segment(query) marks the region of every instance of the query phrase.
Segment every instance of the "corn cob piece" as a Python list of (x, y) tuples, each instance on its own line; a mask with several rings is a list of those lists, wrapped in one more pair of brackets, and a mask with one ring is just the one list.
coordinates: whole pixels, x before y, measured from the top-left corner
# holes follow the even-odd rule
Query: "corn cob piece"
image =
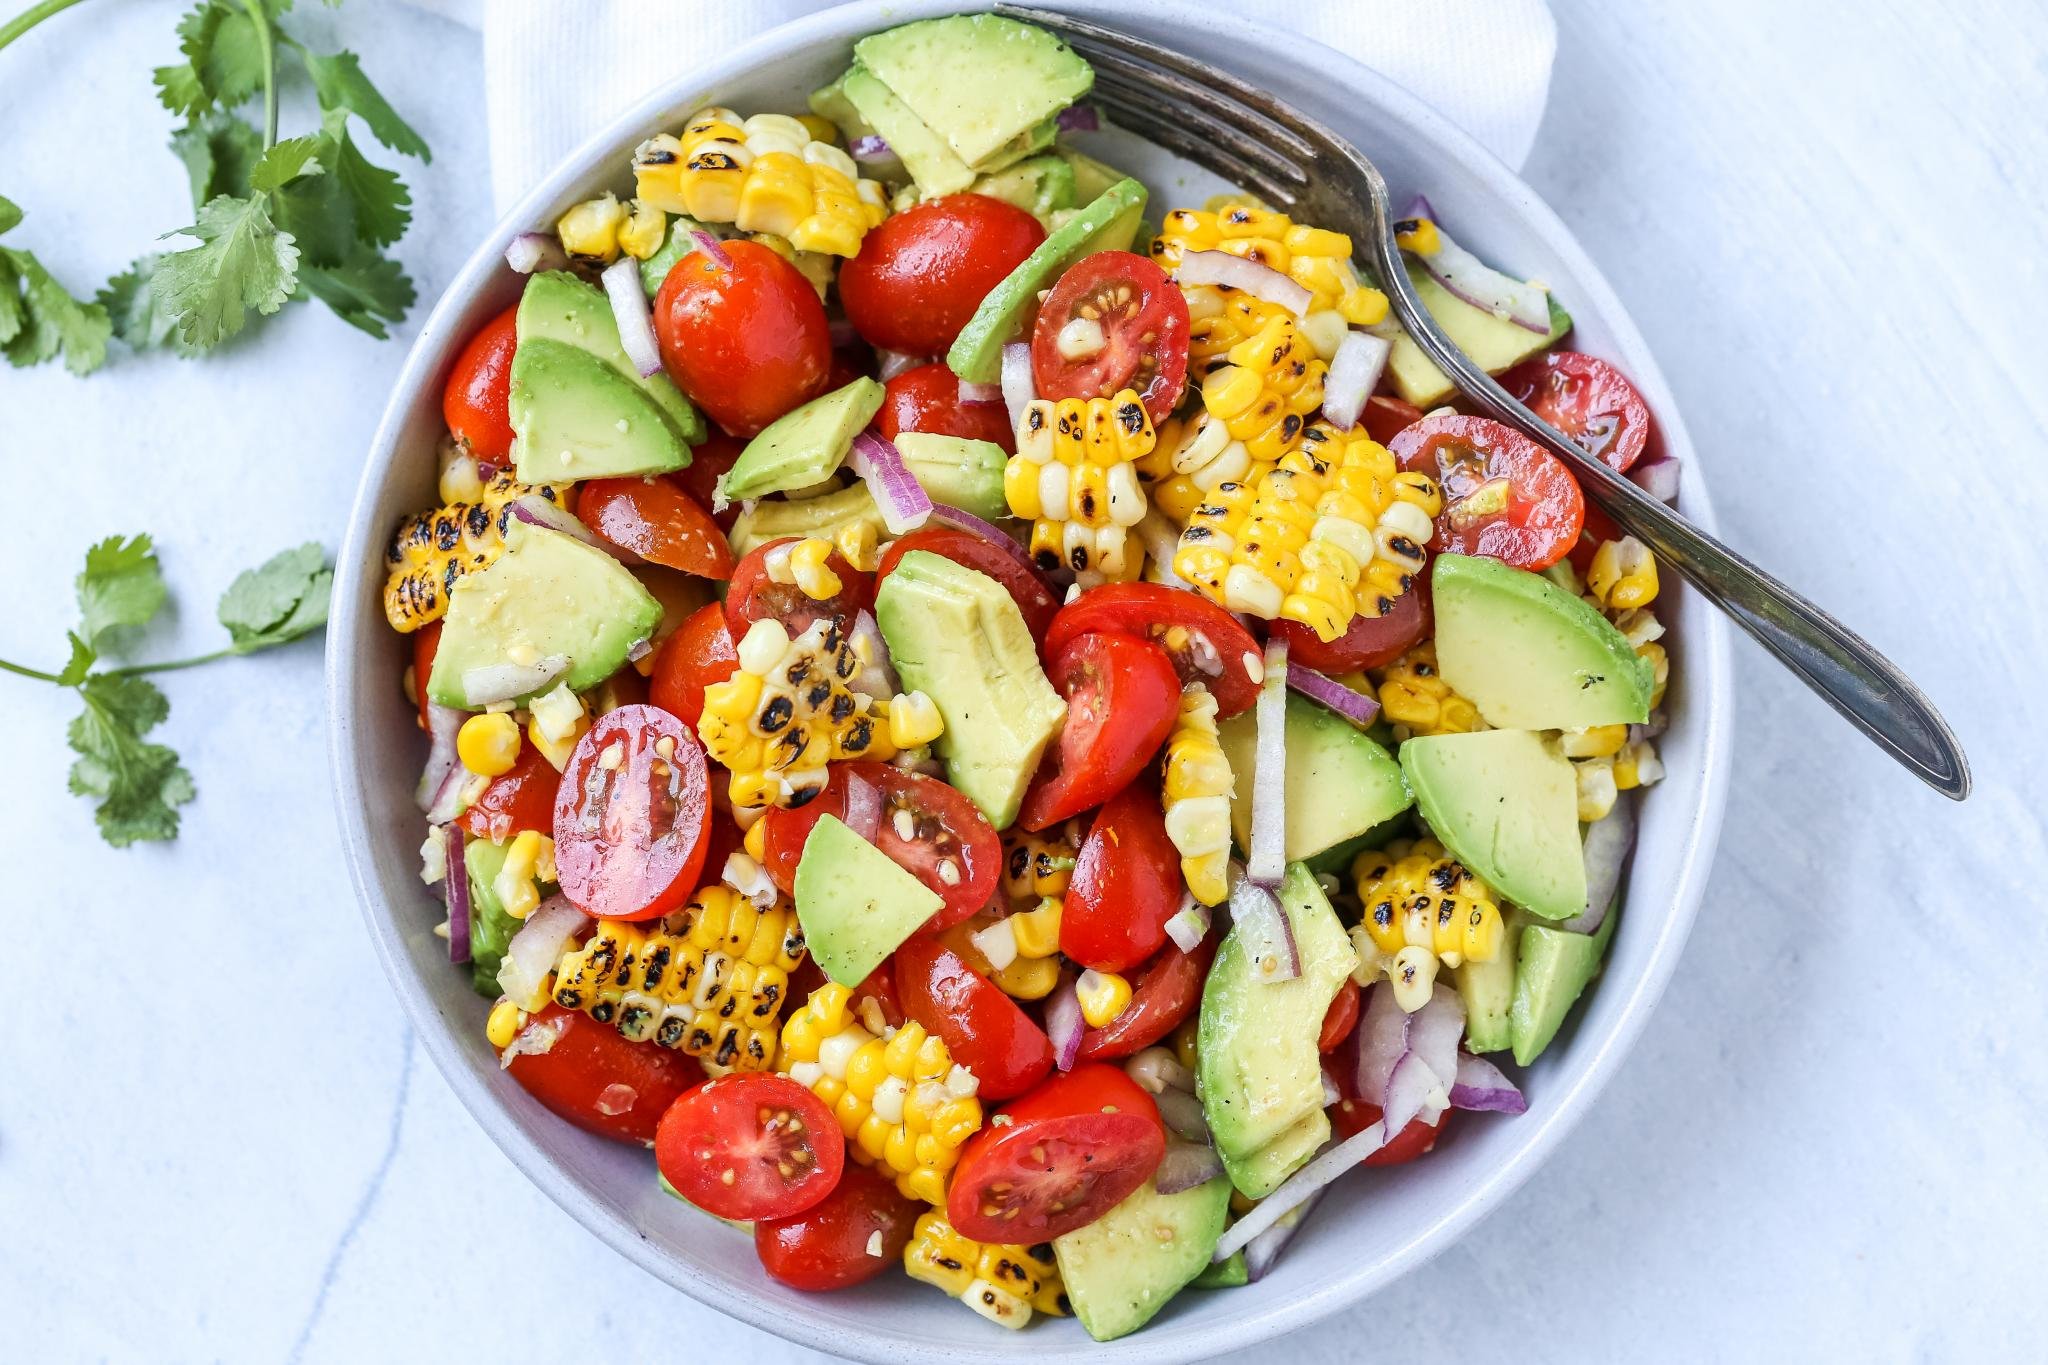
[(395, 631), (407, 634), (441, 618), (446, 612), (449, 593), (463, 574), (489, 566), (502, 551), (512, 502), (528, 494), (536, 494), (560, 504), (567, 486), (522, 484), (506, 469), (497, 472), (476, 501), (457, 501), (407, 517), (398, 527), (386, 552), (387, 578), (383, 600), (388, 622)]
[(783, 238), (794, 251), (848, 257), (856, 254), (867, 231), (881, 223), (889, 211), (880, 184), (860, 178), (856, 164), (843, 149), (815, 138), (806, 123), (787, 115), (765, 114), (742, 120), (733, 110), (714, 106), (697, 111), (679, 136), (659, 133), (636, 149), (634, 164), (639, 199), (668, 212), (686, 214), (704, 223), (734, 223), (741, 231)]
[(1384, 716), (1393, 727), (1396, 738), (1471, 732), (1489, 728), (1470, 701), (1454, 691), (1440, 676), (1433, 639), (1419, 643), (1384, 668), (1370, 671)]
[(1063, 1283), (1050, 1244), (1030, 1246), (979, 1243), (958, 1233), (938, 1209), (921, 1215), (904, 1253), (905, 1270), (911, 1277), (937, 1287), (1002, 1327), (1017, 1329), (1027, 1325), (1035, 1311), (1062, 1317), (1068, 1312)]
[(1191, 893), (1202, 903), (1213, 907), (1227, 898), (1226, 874), (1231, 844), (1230, 803), (1235, 784), (1229, 762), (1220, 745), (1216, 723), (1217, 703), (1200, 683), (1190, 685), (1182, 694), (1179, 718), (1167, 744), (1163, 788), (1165, 829), (1181, 856), (1181, 871)]
[(1142, 550), (1130, 542), (1127, 531), (1144, 518), (1147, 504), (1134, 464), (1155, 449), (1156, 433), (1138, 393), (1124, 388), (1112, 398), (1032, 400), (1017, 425), (1017, 452), (1005, 466), (1005, 496), (1013, 515), (1033, 521), (1029, 551), (1046, 570), (1065, 567), (1106, 580), (1129, 580), (1142, 568)]
[(1491, 962), (1503, 948), (1504, 924), (1492, 890), (1433, 839), (1397, 840), (1381, 850), (1361, 853), (1351, 869), (1364, 910), (1362, 922), (1351, 931), (1362, 962), (1354, 978), (1366, 985), (1384, 975), (1391, 981), (1395, 997), (1405, 1011), (1413, 1013), (1429, 1000), (1439, 963), (1454, 967), (1465, 961)]
[(556, 969), (553, 999), (561, 1007), (582, 1010), (600, 1022), (614, 1022), (622, 1035), (633, 1041), (651, 1041), (736, 1071), (766, 1071), (776, 1058), (778, 1021), (788, 993), (788, 976), (805, 958), (805, 941), (793, 910), (785, 901), (763, 911), (728, 887), (713, 884), (701, 888), (685, 906), (654, 928), (602, 919), (586, 943), (564, 955)]
[[(1250, 259), (1282, 273), (1308, 290), (1312, 297), (1310, 315), (1334, 310), (1348, 326), (1372, 326), (1387, 317), (1388, 302), (1383, 292), (1360, 281), (1352, 264), (1353, 245), (1348, 235), (1294, 222), (1286, 215), (1228, 199), (1210, 209), (1169, 212), (1150, 248), (1154, 261), (1171, 275), (1187, 251), (1220, 250)], [(1190, 357), (1197, 363), (1221, 354), (1284, 309), (1236, 291), (1207, 285), (1184, 287), (1194, 321)], [(1203, 327), (1204, 318), (1215, 320), (1210, 328)]]
[(885, 1168), (906, 1196), (943, 1206), (947, 1182), (962, 1145), (983, 1123), (977, 1080), (966, 1068), (955, 1065), (944, 1043), (910, 1021), (885, 1039), (872, 1034), (853, 1016), (850, 989), (830, 981), (813, 992), (804, 1007), (784, 1023), (777, 1068), (813, 1092), (833, 1110), (855, 1159)]

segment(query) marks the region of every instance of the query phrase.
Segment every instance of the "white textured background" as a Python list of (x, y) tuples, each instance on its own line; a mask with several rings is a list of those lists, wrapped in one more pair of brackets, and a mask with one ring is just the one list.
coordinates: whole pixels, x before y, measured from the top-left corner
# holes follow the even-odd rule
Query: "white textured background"
[[(1746, 645), (1739, 652), (1738, 772), (1721, 855), (1690, 951), (1640, 1047), (1564, 1153), (1458, 1248), (1361, 1308), (1287, 1344), (1304, 1360), (2038, 1359), (2048, 1319), (2038, 1281), (2048, 1241), (2043, 804), (2041, 522), (2048, 509), (2047, 297), (2048, 11), (2033, 3), (1810, 5), (1758, 0), (1684, 6), (1556, 0), (1561, 42), (1549, 112), (1527, 173), (1600, 261), (1661, 357), (1713, 474), (1727, 535), (1868, 632), (1947, 707), (1977, 765), (1978, 795), (1960, 810), (1917, 788)], [(524, 1184), (420, 1059), (372, 958), (341, 868), (325, 774), (316, 646), (167, 678), (174, 743), (201, 785), (177, 846), (108, 852), (64, 786), (67, 702), (43, 686), (0, 676), (5, 891), (0, 893), (0, 1327), (8, 1360), (818, 1360), (697, 1306), (618, 1259)], [(201, 365), (124, 357), (93, 380), (0, 370), (0, 464), (18, 505), (0, 542), (0, 656), (54, 667), (72, 611), (68, 586), (86, 542), (111, 531), (153, 530), (182, 611), (140, 654), (212, 648), (212, 600), (236, 570), (303, 538), (333, 539), (404, 341), (372, 343), (315, 308), (293, 308), (261, 341)], [(172, 4), (106, 0), (58, 19), (0, 57), (0, 189), (31, 212), (15, 236), (84, 293), (188, 209), (146, 73), (171, 55)], [(358, 0), (337, 19), (311, 6), (294, 21), (309, 32), (335, 25), (438, 153), (431, 169), (407, 168), (420, 215), (401, 252), (430, 300), (488, 221), (477, 37), (408, 9)]]

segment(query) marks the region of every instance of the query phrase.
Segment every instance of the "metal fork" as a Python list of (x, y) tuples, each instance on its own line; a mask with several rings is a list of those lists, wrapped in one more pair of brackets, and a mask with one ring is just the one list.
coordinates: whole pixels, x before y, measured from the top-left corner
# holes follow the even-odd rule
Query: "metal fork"
[(1387, 186), (1372, 162), (1335, 134), (1280, 100), (1222, 71), (1123, 32), (1057, 12), (998, 3), (996, 11), (1057, 32), (1093, 63), (1097, 74), (1095, 96), (1116, 122), (1249, 191), (1279, 210), (1350, 233), (1368, 248), (1372, 265), (1404, 330), (1480, 412), (1528, 434), (1571, 466), (1591, 501), (1673, 568), (1862, 732), (1940, 793), (1960, 802), (1972, 786), (1966, 757), (1949, 726), (1918, 688), (1866, 641), (1770, 574), (1696, 527), (1530, 412), (1463, 355), (1425, 310), (1402, 262)]

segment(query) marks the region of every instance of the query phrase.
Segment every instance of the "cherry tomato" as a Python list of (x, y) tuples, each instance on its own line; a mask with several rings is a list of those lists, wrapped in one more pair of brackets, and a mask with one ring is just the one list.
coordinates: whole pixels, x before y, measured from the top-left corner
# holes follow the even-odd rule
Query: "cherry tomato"
[(1582, 578), (1589, 572), (1593, 557), (1601, 543), (1619, 538), (1622, 533), (1605, 512), (1589, 500), (1585, 509), (1585, 520), (1579, 537), (1567, 557)]
[(552, 1113), (591, 1133), (637, 1144), (653, 1143), (661, 1117), (680, 1095), (704, 1081), (702, 1067), (688, 1054), (626, 1040), (614, 1026), (550, 1003), (519, 1030), (506, 1071)]
[[(1190, 318), (1183, 294), (1152, 261), (1130, 252), (1106, 251), (1089, 255), (1066, 271), (1040, 309), (1032, 338), (1033, 374), (1039, 396), (1050, 399), (1108, 397), (1127, 387), (1137, 390), (1154, 422), (1164, 421), (1178, 403), (1186, 382)], [(1086, 358), (1069, 359), (1060, 342), (1063, 330), (1076, 319), (1101, 327), (1102, 348)]]
[(1008, 1122), (991, 1122), (964, 1146), (949, 1190), (948, 1219), (962, 1235), (977, 1240), (1030, 1244), (1056, 1237), (1093, 1222), (1147, 1181), (1155, 1171), (1165, 1150), (1165, 1130), (1154, 1101), (1118, 1067), (1093, 1061), (1056, 1077), (999, 1111)]
[(480, 328), (465, 345), (453, 365), (443, 395), (443, 413), (447, 427), (477, 460), (501, 463), (507, 458), (514, 435), (508, 413), (512, 361), (517, 345), (516, 303)]
[(875, 576), (855, 570), (837, 550), (832, 551), (826, 563), (842, 584), (840, 592), (829, 599), (813, 599), (793, 584), (778, 584), (768, 578), (766, 555), (776, 547), (794, 543), (795, 537), (782, 537), (759, 546), (742, 558), (733, 572), (724, 604), (729, 627), (735, 640), (740, 639), (757, 619), (777, 619), (793, 638), (819, 619), (834, 619), (850, 626), (857, 613), (872, 606)]
[(1130, 784), (1102, 806), (1080, 848), (1061, 916), (1059, 950), (1082, 966), (1119, 973), (1152, 957), (1166, 941), (1165, 924), (1179, 909), (1183, 887), (1179, 852), (1167, 835), (1159, 797), (1148, 782)]
[[(1364, 1159), (1361, 1164), (1372, 1167), (1394, 1166), (1410, 1161), (1431, 1151), (1447, 1125), (1451, 1111), (1446, 1109), (1433, 1126), (1418, 1116), (1388, 1143)], [(1382, 1119), (1383, 1113), (1380, 1107), (1368, 1101), (1344, 1098), (1330, 1109), (1330, 1118), (1340, 1141), (1353, 1136)]]
[(1017, 824), (1035, 832), (1104, 802), (1128, 785), (1164, 742), (1178, 715), (1180, 684), (1169, 656), (1159, 646), (1123, 635), (1091, 633), (1077, 636), (1052, 657), (1047, 676), (1068, 703), (1068, 711), (1055, 748), (1050, 749), (1023, 800)]
[(1044, 228), (1033, 215), (1003, 201), (976, 194), (955, 194), (927, 201), (895, 215), (865, 234), (858, 254), (841, 265), (837, 284), (847, 316), (863, 339), (875, 347), (922, 356), (938, 356), (947, 350), (985, 297), (1046, 238)]
[(1423, 410), (1398, 398), (1384, 395), (1373, 395), (1368, 398), (1361, 420), (1371, 438), (1384, 445), (1390, 442), (1398, 433), (1424, 416)]
[(666, 372), (686, 395), (732, 435), (752, 437), (777, 418), (823, 392), (832, 359), (827, 318), (817, 292), (796, 267), (770, 249), (748, 240), (721, 244), (730, 266), (721, 266), (702, 250), (686, 256), (670, 271), (654, 303), (654, 323)]
[(922, 937), (910, 940), (897, 950), (892, 959), (893, 982), (904, 1013), (945, 1042), (955, 1062), (969, 1068), (979, 1080), (983, 1100), (1000, 1100), (1020, 1095), (1046, 1077), (1053, 1067), (1053, 1053), (1047, 1034), (1007, 995), (936, 938)]
[(1499, 383), (1511, 395), (1585, 451), (1620, 471), (1628, 470), (1643, 454), (1652, 431), (1648, 408), (1630, 381), (1612, 364), (1587, 354), (1556, 350), (1531, 359), (1502, 376)]
[(736, 562), (725, 536), (708, 513), (671, 480), (657, 477), (597, 479), (582, 484), (578, 507), (578, 518), (600, 538), (649, 562), (707, 578), (724, 579), (732, 574)]
[(893, 570), (904, 555), (914, 550), (925, 550), (987, 575), (1008, 591), (1018, 607), (1033, 638), (1043, 642), (1061, 609), (1052, 589), (1043, 576), (1023, 560), (971, 532), (949, 527), (926, 527), (894, 541), (884, 553), (876, 572), (877, 585)]
[(525, 830), (550, 833), (554, 826), (554, 813), (562, 776), (532, 744), (522, 737), (519, 751), (511, 770), (491, 779), (477, 800), (458, 817), (458, 822), (468, 835), (500, 841)]
[(1161, 1041), (1190, 1016), (1199, 1001), (1204, 980), (1219, 939), (1212, 934), (1191, 955), (1170, 944), (1151, 960), (1133, 983), (1133, 1001), (1105, 1027), (1084, 1031), (1078, 1053), (1080, 1060), (1107, 1060), (1131, 1055)]
[(878, 363), (872, 349), (855, 341), (833, 349), (831, 369), (826, 388), (828, 392), (842, 387), (860, 377), (877, 377)]
[(854, 990), (852, 1003), (858, 1013), (859, 1002), (864, 998), (872, 999), (880, 1010), (887, 1025), (900, 1028), (907, 1020), (895, 988), (893, 967), (890, 962), (885, 961), (866, 977)]
[(1291, 620), (1275, 620), (1268, 629), (1289, 641), (1289, 661), (1333, 675), (1384, 666), (1430, 633), (1433, 612), (1428, 573), (1415, 575), (1409, 589), (1396, 599), (1393, 610), (1378, 617), (1355, 614), (1344, 634), (1332, 642), (1322, 642), (1314, 630)]
[(900, 1193), (893, 1182), (869, 1167), (847, 1164), (833, 1192), (807, 1211), (790, 1217), (757, 1220), (754, 1225), (754, 1247), (765, 1271), (772, 1279), (806, 1292), (825, 1292), (860, 1284), (896, 1267), (913, 1234), (915, 1223), (927, 1206)]
[(729, 678), (738, 670), (738, 658), (721, 603), (711, 602), (696, 611), (661, 644), (653, 660), (650, 691), (652, 704), (677, 716), (693, 731), (702, 715), (705, 688)]
[[(995, 832), (971, 801), (942, 780), (883, 763), (863, 761), (833, 765), (826, 789), (799, 808), (770, 808), (765, 815), (765, 865), (770, 877), (783, 892), (793, 895), (795, 871), (812, 828), (826, 813), (843, 819), (847, 813), (851, 778), (858, 778), (876, 789), (880, 799), (879, 818), (870, 842), (944, 899), (944, 903), (926, 926), (927, 933), (940, 931), (966, 919), (989, 903), (1001, 875), (1002, 847)], [(896, 819), (899, 811), (909, 813), (912, 834), (905, 838)], [(953, 872), (950, 882), (942, 868), (950, 861)]]
[[(728, 504), (723, 511), (709, 510), (716, 507), (718, 482), (737, 460), (747, 443), (716, 428), (710, 430), (704, 442), (693, 447), (691, 464), (668, 475), (699, 508), (707, 510), (722, 532), (729, 532), (742, 512), (738, 502)], [(835, 386), (828, 382), (827, 391)]]
[(707, 853), (712, 815), (706, 759), (695, 734), (674, 715), (653, 706), (630, 706), (601, 716), (577, 743), (562, 779), (553, 814), (556, 865), (561, 889), (575, 905), (594, 916), (625, 920), (649, 919), (677, 908), (693, 891)]
[(643, 705), (648, 703), (650, 694), (649, 682), (638, 672), (638, 668), (630, 663), (617, 671), (602, 683), (587, 698), (589, 714), (596, 716), (631, 705)]
[(791, 1217), (819, 1205), (839, 1183), (845, 1164), (845, 1139), (825, 1103), (789, 1077), (768, 1073), (738, 1073), (716, 1078), (683, 1095), (662, 1115), (654, 1142), (658, 1170), (685, 1199), (716, 1216), (740, 1221)]
[(888, 381), (877, 423), (883, 437), (893, 442), (903, 430), (991, 441), (1014, 454), (1015, 438), (1001, 400), (967, 402), (960, 396), (960, 380), (943, 361), (908, 369)]
[(1362, 992), (1353, 979), (1346, 978), (1326, 1012), (1318, 1040), (1318, 1052), (1325, 1053), (1332, 1051), (1350, 1036), (1359, 1018)]
[(1220, 716), (1231, 716), (1252, 707), (1260, 689), (1249, 668), (1262, 657), (1260, 644), (1229, 612), (1199, 594), (1150, 582), (1100, 584), (1063, 607), (1044, 638), (1043, 652), (1050, 657), (1082, 633), (1103, 632), (1150, 640), (1166, 649), (1183, 686), (1197, 682), (1204, 684), (1216, 699)]
[(413, 690), (422, 729), (431, 729), (430, 712), (432, 704), (426, 692), (443, 626), (442, 621), (437, 620), (424, 626), (414, 633), (412, 638), (413, 660)]
[(1450, 415), (1426, 418), (1402, 431), (1388, 447), (1404, 469), (1428, 474), (1441, 485), (1444, 503), (1430, 547), (1436, 551), (1491, 556), (1521, 569), (1540, 570), (1564, 556), (1578, 539), (1586, 504), (1576, 479), (1561, 461), (1520, 432), (1487, 418)]

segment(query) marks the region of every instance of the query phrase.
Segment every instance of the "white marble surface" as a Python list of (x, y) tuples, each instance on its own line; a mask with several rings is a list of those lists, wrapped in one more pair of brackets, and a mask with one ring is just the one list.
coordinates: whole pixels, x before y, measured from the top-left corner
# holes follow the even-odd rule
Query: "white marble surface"
[[(2038, 609), (2048, 421), (2040, 327), (2048, 213), (2048, 12), (2024, 0), (1959, 8), (1873, 2), (1846, 23), (1776, 0), (1685, 6), (1557, 0), (1561, 48), (1548, 117), (1528, 174), (1600, 260), (1661, 356), (1713, 471), (1727, 534), (1866, 630), (1947, 706), (1977, 764), (1978, 795), (1960, 810), (1917, 788), (1747, 646), (1739, 652), (1739, 776), (1719, 864), (1688, 956), (1639, 1049), (1566, 1151), (1458, 1248), (1366, 1305), (1288, 1343), (1300, 1360), (1884, 1359), (2003, 1360), (2037, 1357), (2048, 1318), (2037, 1282), (2048, 1239), (2041, 965), (2048, 958), (2038, 702), (2048, 661)], [(422, 1062), (373, 961), (340, 866), (325, 775), (316, 646), (170, 678), (168, 731), (201, 785), (177, 846), (108, 852), (64, 786), (66, 700), (4, 677), (6, 1020), (0, 1042), (0, 1356), (27, 1361), (175, 1361), (816, 1359), (669, 1292), (607, 1251), (522, 1182)], [(208, 647), (212, 599), (237, 568), (305, 537), (332, 539), (403, 340), (379, 345), (304, 307), (207, 365), (125, 359), (92, 380), (0, 370), (0, 461), (25, 507), (0, 543), (11, 608), (0, 618), (0, 657), (54, 662), (71, 614), (67, 585), (87, 540), (118, 529), (155, 531), (182, 610), (144, 652)], [(104, 277), (185, 212), (183, 174), (147, 145), (167, 130), (145, 76), (170, 50), (169, 7), (115, 2), (77, 10), (0, 57), (1, 190), (32, 211), (20, 236), (75, 286)], [(421, 214), (403, 254), (430, 297), (487, 222), (475, 36), (411, 10), (360, 0), (339, 17), (305, 6), (304, 25), (339, 24), (439, 153), (413, 183)]]

